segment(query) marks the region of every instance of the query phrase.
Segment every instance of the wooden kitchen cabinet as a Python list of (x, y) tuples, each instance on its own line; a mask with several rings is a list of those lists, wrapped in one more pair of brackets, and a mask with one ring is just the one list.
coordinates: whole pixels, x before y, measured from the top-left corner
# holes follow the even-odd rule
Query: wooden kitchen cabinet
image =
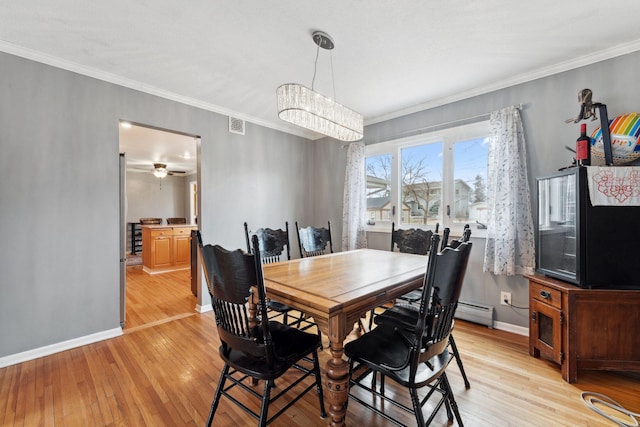
[(552, 360), (560, 365), (563, 379), (570, 383), (576, 382), (579, 369), (587, 369), (629, 371), (640, 372), (640, 335), (636, 330), (640, 322), (640, 290), (584, 289), (562, 281), (536, 274), (524, 276), (529, 280), (530, 304), (529, 353), (535, 357), (542, 357)]
[(190, 245), (191, 239), (190, 232), (191, 234), (191, 228), (174, 228), (173, 233), (173, 243), (174, 265), (179, 266), (190, 267), (191, 249)]
[(181, 225), (165, 226), (150, 225), (142, 227), (143, 246), (143, 271), (152, 274), (190, 268), (190, 260), (191, 256), (190, 247), (190, 232), (197, 227)]

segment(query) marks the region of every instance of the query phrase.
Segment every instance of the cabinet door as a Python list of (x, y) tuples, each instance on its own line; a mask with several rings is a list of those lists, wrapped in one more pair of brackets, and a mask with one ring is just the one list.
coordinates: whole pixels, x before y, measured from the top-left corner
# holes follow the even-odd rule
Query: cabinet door
[(162, 236), (160, 237), (156, 237), (152, 239), (152, 264), (151, 268), (170, 266), (172, 263), (172, 240), (171, 236)]
[(181, 236), (173, 235), (174, 245), (174, 265), (183, 265), (188, 266), (190, 263), (191, 254), (190, 239), (190, 235)]
[(562, 330), (561, 326), (562, 318), (562, 313), (559, 309), (532, 298), (530, 301), (530, 338), (532, 346), (538, 350), (541, 356), (551, 359), (557, 363), (562, 364)]

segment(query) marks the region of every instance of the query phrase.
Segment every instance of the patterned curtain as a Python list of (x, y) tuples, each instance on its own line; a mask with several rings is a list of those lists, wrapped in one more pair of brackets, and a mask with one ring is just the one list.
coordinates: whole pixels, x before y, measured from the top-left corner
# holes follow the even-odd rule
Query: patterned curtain
[(531, 209), (527, 170), (524, 132), (518, 107), (512, 106), (492, 113), (490, 119), (491, 130), (488, 154), (487, 198), (489, 214), (483, 271), (499, 275), (533, 274), (535, 265), (534, 232)]
[(365, 150), (365, 145), (363, 141), (351, 143), (348, 148), (347, 160), (343, 201), (343, 214), (342, 251), (352, 250), (360, 248), (364, 248), (367, 246), (365, 229), (366, 205)]

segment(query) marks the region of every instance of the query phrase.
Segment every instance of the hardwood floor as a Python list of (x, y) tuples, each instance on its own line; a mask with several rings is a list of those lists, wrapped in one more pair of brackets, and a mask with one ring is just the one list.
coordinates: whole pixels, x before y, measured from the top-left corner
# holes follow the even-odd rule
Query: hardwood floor
[(174, 319), (195, 314), (196, 298), (190, 291), (190, 270), (182, 270), (152, 275), (142, 272), (142, 265), (127, 267), (127, 283), (125, 333), (129, 333), (138, 329)]
[[(160, 308), (173, 320), (166, 322), (159, 320), (146, 327), (135, 327), (123, 336), (0, 369), (0, 426), (200, 426), (204, 425), (222, 364), (218, 355), (219, 342), (212, 313), (196, 314), (182, 317), (165, 308)], [(560, 372), (552, 363), (528, 356), (527, 338), (458, 320), (455, 335), (472, 388), (466, 391), (457, 367), (452, 363), (447, 371), (466, 426), (612, 426), (580, 402), (580, 393), (587, 390), (606, 394), (633, 412), (640, 412), (640, 377), (608, 372), (580, 372), (578, 384), (568, 384), (561, 379)], [(272, 426), (326, 426), (328, 421), (319, 418), (316, 395), (310, 393), (274, 422)], [(215, 426), (233, 426), (256, 425), (255, 421), (227, 400), (223, 400), (216, 415)], [(389, 426), (389, 422), (372, 414), (354, 401), (348, 407), (347, 424), (351, 426)], [(448, 425), (443, 409), (433, 425)], [(397, 418), (413, 426), (412, 418), (398, 413)], [(387, 393), (399, 391), (388, 380)], [(329, 355), (326, 349), (321, 355), (323, 366)]]

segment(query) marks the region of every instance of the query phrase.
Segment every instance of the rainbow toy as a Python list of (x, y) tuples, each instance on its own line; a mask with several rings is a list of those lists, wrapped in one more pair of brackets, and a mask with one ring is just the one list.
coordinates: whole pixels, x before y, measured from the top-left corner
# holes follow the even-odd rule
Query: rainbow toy
[[(620, 165), (628, 163), (640, 158), (640, 115), (634, 112), (617, 116), (609, 120), (609, 126), (611, 137), (613, 160), (613, 165)], [(604, 160), (604, 154), (602, 133), (599, 125), (594, 130), (591, 135), (591, 158)]]

